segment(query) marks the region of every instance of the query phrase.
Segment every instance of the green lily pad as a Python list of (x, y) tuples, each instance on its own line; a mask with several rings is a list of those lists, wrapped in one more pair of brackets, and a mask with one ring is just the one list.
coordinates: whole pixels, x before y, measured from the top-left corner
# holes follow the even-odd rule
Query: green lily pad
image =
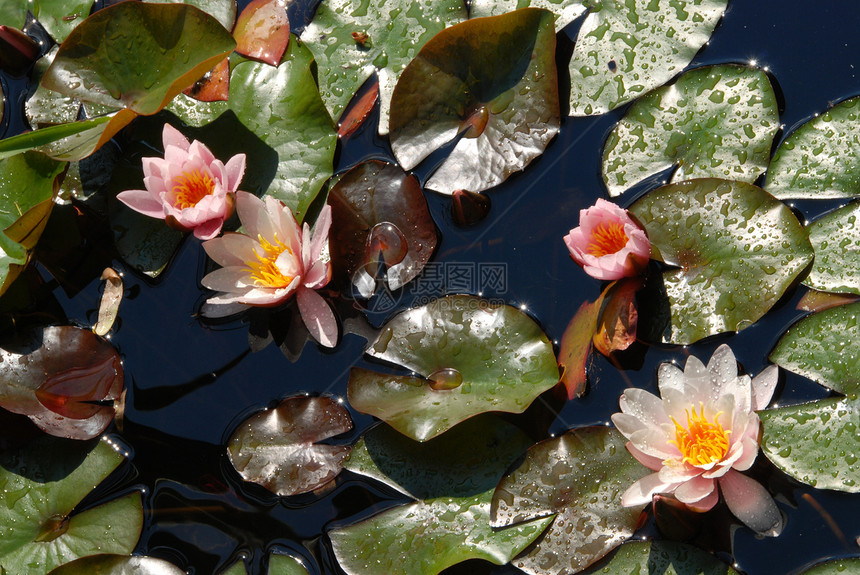
[(0, 3), (0, 21), (5, 25), (20, 29), (23, 28), (26, 22), (26, 16), (30, 0), (6, 0)]
[(229, 109), (229, 104), (224, 101), (203, 102), (190, 97), (184, 94), (180, 93), (169, 104), (166, 109), (174, 114), (187, 125), (198, 128), (209, 124), (214, 121)]
[(472, 0), (470, 7), (470, 17), (474, 18), (500, 15), (526, 7), (542, 8), (554, 13), (556, 20), (556, 29), (560, 30), (575, 20), (586, 11), (587, 0)]
[(0, 460), (0, 568), (17, 575), (41, 575), (62, 564), (84, 556), (102, 553), (130, 554), (136, 545), (143, 525), (143, 512), (140, 493), (136, 492), (70, 516), (71, 512), (90, 491), (125, 460), (117, 446), (108, 439), (102, 439), (90, 451), (66, 440), (44, 439), (35, 445), (29, 445), (24, 449), (5, 453)]
[(667, 575), (739, 575), (736, 571), (710, 554), (691, 545), (670, 541), (631, 541), (620, 546), (615, 554), (610, 559), (582, 572), (582, 575), (595, 575), (609, 573), (616, 575), (638, 575), (642, 574)]
[(790, 327), (770, 354), (769, 359), (783, 368), (808, 378), (826, 387), (847, 395), (860, 395), (860, 356), (857, 343), (860, 339), (860, 329), (857, 322), (857, 317), (860, 313), (860, 302), (828, 309), (808, 316)]
[(569, 66), (571, 82), (570, 115), (585, 116), (605, 113), (664, 84), (690, 63), (700, 48), (706, 44), (725, 10), (729, 0), (702, 0), (677, 2), (672, 0), (589, 1), (591, 11), (580, 29)]
[(720, 65), (693, 70), (682, 75), (674, 84), (657, 89), (632, 105), (608, 138), (603, 153), (603, 177), (611, 196), (617, 196), (636, 183), (673, 166), (678, 166), (671, 179), (675, 182), (697, 178), (715, 177), (738, 181), (752, 182), (767, 169), (773, 139), (779, 127), (778, 109), (775, 95), (765, 72), (757, 69), (728, 65)]
[(214, 17), (227, 31), (231, 31), (236, 21), (237, 11), (235, 0), (146, 0), (147, 2), (161, 4), (185, 4), (194, 6)]
[(843, 575), (857, 571), (860, 572), (860, 558), (840, 558), (823, 563), (810, 568), (802, 572), (801, 575)]
[(137, 575), (185, 575), (186, 571), (163, 559), (152, 557), (109, 554), (103, 554), (81, 558), (52, 570), (49, 575), (128, 575), (132, 574)]
[(52, 158), (64, 161), (75, 161), (88, 156), (127, 124), (126, 120), (131, 121), (133, 114), (127, 113), (113, 116), (100, 117), (68, 124), (62, 124), (20, 134), (0, 141), (0, 161), (24, 152), (34, 150), (40, 151)]
[(333, 160), (337, 139), (335, 127), (320, 97), (312, 71), (313, 57), (309, 49), (292, 38), (280, 66), (276, 68), (264, 63), (248, 61), (236, 65), (231, 75), (229, 106), (244, 125), (278, 153), (279, 161), (275, 177), (266, 193), (280, 200), (291, 209), (298, 220), (302, 220), (309, 206), (333, 171)]
[(464, 423), (442, 436), (420, 444), (383, 425), (372, 428), (355, 446), (345, 467), (376, 479), (421, 501), (391, 509), (355, 525), (334, 530), (329, 533), (338, 562), (349, 575), (434, 574), (466, 559), (481, 558), (500, 565), (506, 563), (541, 533), (552, 518), (547, 518), (510, 529), (495, 531), (489, 525), (490, 499), (498, 481), (506, 469), (531, 443), (527, 435), (513, 425), (493, 415), (482, 415)]
[(230, 462), (245, 480), (255, 482), (281, 496), (295, 495), (312, 491), (323, 486), (335, 478), (340, 471), (342, 463), (351, 450), (348, 446), (328, 445), (316, 443), (351, 430), (353, 425), (347, 409), (330, 397), (313, 397), (297, 396), (285, 399), (275, 409), (262, 411), (245, 420), (231, 435), (227, 447)]
[(860, 97), (844, 101), (802, 125), (782, 142), (774, 155), (768, 171), (765, 189), (779, 199), (797, 198), (845, 198), (857, 196), (860, 192), (858, 185), (860, 178), (860, 131), (858, 117), (860, 110)]
[(816, 290), (860, 295), (860, 222), (857, 221), (860, 216), (860, 204), (849, 204), (822, 217), (807, 226), (810, 241), (815, 251), (815, 257), (812, 270), (802, 283)]
[(272, 553), (269, 557), (269, 561), (267, 575), (308, 575), (308, 571), (300, 561), (291, 556)]
[(404, 169), (408, 171), (437, 149), (463, 134), (451, 152), (425, 184), (426, 188), (450, 195), (460, 189), (478, 192), (500, 184), (511, 174), (522, 169), (542, 153), (559, 130), (560, 124), (553, 15), (546, 10), (526, 8), (513, 13), (467, 21), (444, 30), (430, 40), (403, 72), (393, 94), (390, 124), (392, 150)]
[(392, 94), (402, 71), (428, 41), (445, 28), (466, 19), (466, 9), (462, 0), (435, 0), (430, 3), (419, 3), (408, 0), (367, 0), (358, 4), (350, 0), (333, 0), (320, 3), (313, 20), (305, 29), (301, 38), (313, 54), (318, 66), (320, 92), (332, 117), (338, 119), (361, 86), (376, 72), (379, 78), (380, 114), (379, 134), (387, 134)]
[(197, 8), (182, 4), (154, 4), (142, 2), (123, 2), (96, 12), (75, 28), (63, 43), (42, 81), (43, 86), (66, 95), (116, 108), (126, 108), (137, 114), (150, 115), (159, 111), (175, 96), (204, 74), (234, 49), (235, 41), (217, 20)]
[(389, 375), (356, 368), (351, 371), (348, 387), (349, 402), (355, 409), (378, 417), (405, 435), (420, 441), (431, 439), (472, 416), (489, 411), (523, 412), (541, 392), (553, 387), (559, 380), (558, 369), (550, 341), (538, 325), (522, 311), (510, 306), (493, 304), (471, 295), (454, 295), (438, 299), (426, 305), (401, 312), (385, 325), (366, 351), (370, 356), (397, 364), (423, 377)]
[(672, 266), (661, 275), (670, 306), (671, 320), (661, 338), (666, 342), (689, 344), (711, 335), (746, 329), (765, 314), (780, 298), (812, 260), (813, 251), (803, 227), (788, 207), (752, 184), (714, 179), (701, 179), (664, 186), (647, 194), (631, 206), (630, 211), (643, 225), (652, 244), (652, 258)]
[(795, 406), (767, 410), (759, 412), (763, 425), (762, 451), (773, 463), (788, 475), (803, 483), (819, 489), (830, 489), (854, 493), (860, 492), (860, 415), (860, 401), (854, 396), (840, 399), (833, 398)]
[(641, 509), (621, 507), (621, 495), (630, 485), (650, 472), (627, 452), (626, 439), (612, 427), (591, 427), (572, 430), (559, 437), (546, 440), (530, 448), (522, 464), (499, 482), (492, 500), (492, 527), (508, 527), (555, 514), (555, 518), (546, 534), (531, 551), (513, 561), (514, 565), (529, 574), (540, 575), (549, 572), (563, 574), (576, 573), (595, 562), (632, 535), (636, 528)]
[(94, 0), (34, 0), (28, 3), (34, 15), (51, 36), (59, 43), (63, 42), (75, 27), (89, 16)]

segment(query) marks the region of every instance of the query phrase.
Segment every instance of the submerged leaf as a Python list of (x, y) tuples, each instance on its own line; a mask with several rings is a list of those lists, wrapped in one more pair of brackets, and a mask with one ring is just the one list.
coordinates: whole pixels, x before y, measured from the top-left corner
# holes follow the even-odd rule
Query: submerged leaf
[[(420, 441), (431, 439), (472, 416), (489, 411), (522, 412), (542, 393), (558, 383), (558, 370), (551, 343), (538, 325), (522, 311), (510, 306), (493, 304), (475, 296), (455, 295), (438, 299), (426, 305), (400, 313), (383, 327), (377, 339), (369, 344), (366, 353), (376, 358), (395, 363), (423, 377), (389, 375), (353, 368), (348, 387), (349, 402), (358, 410), (379, 417), (404, 434)], [(431, 384), (443, 373), (449, 378), (454, 371), (461, 382), (455, 387), (435, 387)]]
[(694, 546), (670, 541), (631, 541), (620, 546), (618, 550), (608, 561), (602, 562), (589, 569), (582, 571), (582, 575), (595, 575), (609, 573), (617, 575), (651, 574), (668, 575), (738, 575), (737, 571), (720, 561), (712, 555)]
[(560, 128), (557, 73), (555, 61), (555, 37), (552, 14), (544, 10), (528, 8), (510, 14), (467, 21), (442, 31), (428, 42), (403, 72), (392, 97), (391, 126), (391, 148), (404, 169), (409, 170), (437, 149), (462, 134), (455, 147), (424, 186), (448, 195), (461, 189), (477, 192), (497, 185), (541, 155)]
[(272, 66), (277, 66), (280, 62), (290, 39), (290, 26), (283, 0), (252, 0), (246, 6), (238, 17), (234, 31), (234, 36), (237, 42), (236, 52), (250, 58), (264, 62)]
[(812, 270), (802, 283), (812, 288), (823, 291), (846, 293), (860, 295), (860, 221), (860, 204), (855, 203), (840, 208), (816, 220), (807, 226), (810, 241), (815, 252)]
[(587, 2), (592, 10), (580, 29), (569, 68), (571, 81), (570, 114), (574, 116), (601, 114), (613, 109), (665, 83), (690, 63), (697, 52), (708, 40), (726, 8), (729, 0), (627, 0), (623, 2), (614, 0), (609, 2)]
[(700, 179), (664, 186), (647, 194), (631, 206), (630, 211), (644, 226), (652, 245), (652, 258), (672, 266), (661, 274), (671, 309), (671, 324), (662, 337), (665, 342), (688, 344), (708, 336), (731, 331), (739, 331), (753, 324), (774, 305), (812, 260), (813, 252), (805, 231), (789, 208), (752, 184), (714, 179)]
[(80, 558), (51, 571), (49, 575), (181, 575), (185, 575), (185, 571), (166, 560), (154, 557), (104, 554)]
[(514, 565), (529, 574), (540, 575), (550, 572), (565, 575), (576, 573), (599, 559), (632, 535), (636, 528), (641, 509), (621, 507), (621, 494), (635, 481), (650, 472), (627, 452), (623, 436), (614, 429), (606, 427), (592, 427), (572, 430), (559, 437), (543, 441), (530, 448), (521, 466), (500, 481), (492, 499), (492, 523), (494, 527), (504, 527), (555, 514), (555, 518), (548, 531), (531, 551), (513, 561)]
[(768, 171), (765, 189), (779, 199), (797, 198), (845, 198), (857, 196), (860, 192), (857, 185), (860, 178), (860, 123), (858, 119), (860, 108), (860, 97), (844, 101), (805, 123), (786, 138), (776, 151)]
[(587, 381), (587, 364), (590, 357), (604, 294), (594, 302), (584, 302), (570, 321), (562, 337), (559, 350), (558, 363), (562, 370), (560, 381), (565, 385), (569, 400), (580, 396), (585, 393)]
[(317, 442), (352, 430), (352, 422), (346, 409), (330, 397), (311, 397), (297, 396), (283, 400), (275, 409), (262, 411), (245, 420), (232, 434), (228, 443), (228, 455), (232, 465), (246, 481), (257, 483), (279, 495), (294, 495), (315, 490), (329, 482), (339, 473), (343, 461), (349, 453), (349, 446), (325, 445)]
[(94, 333), (99, 336), (104, 336), (110, 331), (116, 319), (123, 294), (123, 287), (122, 278), (111, 268), (106, 268), (100, 278), (106, 282), (99, 306), (97, 322), (93, 329)]
[(773, 138), (779, 127), (778, 109), (775, 94), (764, 71), (739, 66), (723, 65), (695, 69), (680, 76), (674, 84), (657, 89), (632, 105), (608, 138), (603, 153), (603, 178), (612, 196), (616, 196), (635, 184), (670, 167), (678, 166), (671, 180), (677, 182), (696, 178), (715, 177), (738, 181), (753, 182), (767, 167)]
[(390, 103), (395, 86), (402, 71), (427, 41), (445, 28), (467, 18), (463, 0), (435, 0), (429, 3), (421, 3), (408, 0), (371, 0), (358, 4), (350, 0), (330, 0), (319, 4), (313, 20), (304, 30), (301, 39), (313, 53), (318, 66), (319, 81), (321, 94), (332, 117), (338, 119), (357, 91), (372, 74), (378, 73), (381, 106), (379, 134), (388, 134)]

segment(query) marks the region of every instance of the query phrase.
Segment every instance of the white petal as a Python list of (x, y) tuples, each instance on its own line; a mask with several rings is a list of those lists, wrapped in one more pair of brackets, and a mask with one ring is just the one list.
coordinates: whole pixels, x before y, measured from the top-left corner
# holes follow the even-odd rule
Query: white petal
[(719, 480), (720, 488), (729, 510), (741, 521), (753, 530), (761, 534), (769, 536), (777, 536), (782, 531), (783, 525), (781, 514), (770, 494), (756, 481), (736, 471), (732, 470)]
[(620, 406), (623, 413), (634, 416), (646, 425), (659, 425), (665, 423), (671, 423), (671, 420), (667, 417), (663, 408), (663, 403), (661, 399), (651, 393), (641, 389), (635, 388), (629, 388), (624, 391), (619, 401)]
[(628, 450), (634, 458), (645, 466), (654, 471), (660, 471), (663, 467), (663, 461), (659, 458), (653, 457), (646, 454), (637, 449), (629, 440), (626, 444)]
[(779, 373), (778, 365), (770, 365), (758, 374), (752, 381), (752, 409), (756, 411), (766, 408), (772, 397), (778, 381)]
[(721, 344), (716, 350), (709, 361), (708, 366), (708, 371), (714, 379), (712, 381), (720, 388), (737, 377), (737, 361), (730, 347), (725, 344)]
[(676, 364), (665, 362), (660, 364), (658, 371), (658, 384), (661, 396), (665, 398), (665, 391), (668, 389), (674, 389), (682, 393), (685, 387), (684, 378), (684, 373)]
[(677, 484), (662, 482), (659, 478), (657, 472), (646, 476), (632, 484), (625, 492), (622, 496), (621, 502), (623, 507), (631, 507), (644, 505), (651, 502), (652, 496), (656, 493), (672, 493), (677, 485)]
[(680, 501), (686, 504), (695, 503), (710, 495), (713, 491), (716, 485), (714, 481), (699, 475), (688, 480), (678, 486), (674, 493), (676, 498)]
[(242, 233), (228, 232), (219, 238), (215, 238), (205, 242), (202, 245), (208, 256), (214, 261), (223, 267), (235, 266), (240, 267), (245, 267), (247, 261), (255, 259), (254, 250), (260, 244)]

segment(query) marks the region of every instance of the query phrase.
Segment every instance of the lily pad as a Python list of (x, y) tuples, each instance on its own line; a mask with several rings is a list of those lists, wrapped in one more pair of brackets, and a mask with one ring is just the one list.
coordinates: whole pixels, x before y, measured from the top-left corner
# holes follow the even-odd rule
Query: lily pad
[(291, 41), (280, 65), (276, 68), (264, 63), (247, 61), (236, 65), (231, 76), (229, 105), (241, 122), (269, 146), (277, 151), (279, 160), (275, 177), (266, 193), (280, 200), (291, 209), (298, 220), (302, 220), (309, 206), (333, 171), (333, 161), (337, 140), (336, 129), (321, 99), (312, 72), (313, 56), (307, 48), (296, 41)]
[(860, 131), (858, 119), (860, 115), (860, 96), (842, 102), (804, 124), (787, 137), (779, 146), (768, 169), (766, 190), (781, 199), (796, 198), (846, 198), (860, 195), (858, 184), (860, 177)]
[(587, 301), (582, 303), (574, 316), (568, 324), (562, 336), (559, 351), (558, 361), (562, 371), (560, 380), (565, 386), (569, 400), (581, 396), (585, 393), (587, 381), (587, 367), (591, 354), (593, 342), (600, 318), (600, 312), (605, 292), (594, 302)]
[(110, 554), (102, 554), (78, 559), (51, 571), (49, 575), (185, 575), (185, 571), (172, 563), (156, 557), (134, 556)]
[(500, 15), (526, 7), (542, 8), (554, 13), (556, 20), (556, 28), (560, 30), (575, 20), (585, 12), (587, 7), (587, 0), (472, 0), (470, 7), (470, 17), (474, 18)]
[(855, 571), (860, 570), (860, 558), (840, 558), (820, 564), (803, 571), (801, 575), (842, 575)]
[(39, 22), (58, 43), (62, 43), (74, 28), (80, 24), (90, 13), (95, 0), (30, 0), (26, 3)]
[(374, 290), (380, 251), (386, 264), (386, 278), (389, 289), (396, 290), (418, 276), (434, 252), (437, 242), (437, 232), (424, 195), (417, 178), (403, 171), (400, 167), (378, 161), (368, 161), (358, 165), (342, 176), (330, 191), (328, 201), (332, 208), (331, 251), (335, 274), (352, 279), (364, 297), (370, 297)]
[[(589, 2), (591, 11), (580, 29), (569, 68), (571, 81), (570, 114), (574, 116), (585, 116), (605, 113), (664, 84), (690, 63), (700, 48), (706, 44), (725, 10), (729, 0), (626, 0), (628, 1)], [(705, 110), (699, 117), (708, 117)]]
[(847, 395), (860, 395), (860, 354), (858, 354), (858, 341), (860, 341), (860, 329), (857, 322), (857, 317), (860, 313), (860, 302), (833, 308), (808, 316), (795, 324), (785, 333), (769, 356), (771, 361), (788, 370), (810, 379), (826, 387)]
[(290, 30), (289, 21), (284, 3), (280, 0), (252, 0), (244, 9), (237, 20), (234, 35), (237, 42), (236, 51), (244, 56), (267, 63), (273, 66), (278, 65), (290, 39)]
[(739, 575), (736, 571), (710, 554), (691, 545), (669, 541), (631, 541), (620, 546), (615, 554), (610, 559), (582, 572), (582, 575), (593, 575), (609, 573), (616, 575), (638, 575), (642, 574), (677, 575)]
[(511, 306), (494, 304), (475, 296), (454, 295), (438, 299), (426, 305), (401, 312), (385, 325), (365, 352), (370, 356), (397, 364), (421, 376), (399, 376), (352, 368), (348, 387), (349, 402), (355, 409), (378, 417), (405, 435), (420, 441), (431, 439), (472, 416), (489, 411), (522, 412), (542, 393), (559, 382), (559, 374), (551, 343), (538, 325), (522, 311)]
[(462, 189), (477, 192), (493, 187), (540, 156), (559, 130), (560, 118), (555, 50), (556, 40), (552, 13), (545, 10), (526, 8), (513, 13), (467, 21), (442, 31), (428, 42), (403, 72), (393, 94), (390, 124), (392, 150), (404, 169), (409, 170), (437, 149), (462, 134), (452, 151), (426, 183), (425, 187), (446, 194)]
[(325, 445), (317, 442), (352, 430), (352, 422), (347, 409), (331, 397), (312, 397), (298, 396), (285, 399), (275, 409), (262, 411), (245, 420), (231, 435), (227, 448), (230, 462), (245, 480), (257, 483), (278, 495), (285, 496), (309, 492), (323, 486), (335, 478), (340, 471), (342, 463), (350, 451), (349, 446)]
[(752, 182), (767, 169), (773, 139), (779, 127), (778, 109), (775, 94), (764, 71), (729, 64), (696, 69), (682, 75), (674, 84), (657, 89), (632, 105), (608, 138), (603, 153), (603, 177), (611, 196), (617, 196), (635, 184), (670, 167), (678, 166), (671, 180), (677, 182), (696, 178), (715, 177), (738, 181)]
[(505, 564), (541, 533), (552, 518), (547, 518), (514, 528), (497, 531), (489, 527), (490, 500), (496, 485), (505, 470), (532, 442), (521, 430), (495, 416), (483, 415), (466, 422), (442, 436), (423, 443), (416, 443), (384, 425), (373, 428), (356, 444), (347, 463), (348, 469), (377, 479), (396, 489), (422, 500), (389, 510), (352, 526), (336, 529), (329, 533), (338, 562), (349, 575), (375, 575), (379, 573), (411, 575), (417, 573), (432, 575), (463, 560), (479, 558), (498, 564)]
[(267, 575), (308, 575), (308, 570), (304, 567), (300, 561), (290, 556), (279, 554), (270, 554)]
[(52, 158), (64, 161), (75, 161), (88, 156), (111, 138), (133, 118), (134, 114), (127, 111), (122, 111), (116, 115), (100, 117), (68, 124), (62, 124), (20, 134), (0, 141), (0, 161), (23, 152), (37, 150)]
[(635, 481), (651, 472), (630, 455), (625, 447), (626, 439), (614, 429), (607, 427), (592, 427), (572, 430), (559, 437), (543, 441), (529, 449), (524, 462), (514, 471), (499, 482), (492, 499), (492, 525), (498, 528), (519, 524), (555, 514), (555, 518), (548, 531), (529, 552), (513, 561), (515, 566), (529, 574), (540, 575), (550, 572), (559, 575), (571, 575), (592, 564), (631, 536), (636, 529), (641, 509), (621, 507), (621, 494)]
[(746, 329), (765, 314), (780, 298), (812, 260), (813, 251), (804, 229), (788, 207), (752, 184), (714, 179), (701, 179), (664, 186), (647, 194), (631, 206), (630, 211), (643, 225), (652, 244), (652, 258), (672, 266), (661, 274), (671, 309), (671, 323), (662, 336), (664, 342), (688, 344), (711, 335)]
[(169, 104), (166, 109), (174, 114), (179, 118), (187, 125), (198, 128), (206, 125), (214, 121), (222, 114), (229, 109), (228, 103), (224, 101), (202, 102), (184, 94), (179, 94)]
[(354, 95), (371, 75), (378, 73), (381, 109), (379, 127), (379, 134), (387, 134), (392, 94), (402, 71), (428, 41), (445, 28), (466, 19), (466, 9), (462, 0), (435, 0), (429, 3), (420, 3), (409, 0), (369, 0), (357, 4), (351, 0), (333, 0), (320, 3), (312, 22), (305, 28), (301, 38), (313, 54), (318, 66), (320, 92), (332, 117), (338, 120)]
[(854, 493), (860, 492), (860, 415), (860, 401), (854, 396), (841, 399), (834, 398), (795, 406), (767, 410), (759, 412), (763, 425), (762, 451), (774, 464), (788, 475), (803, 483), (819, 489), (830, 489)]
[(136, 546), (143, 525), (143, 512), (140, 493), (136, 492), (72, 515), (72, 511), (90, 491), (125, 460), (117, 446), (108, 439), (102, 439), (90, 450), (63, 440), (45, 438), (36, 445), (29, 445), (24, 449), (5, 453), (0, 460), (0, 568), (17, 575), (43, 575), (59, 565), (81, 557), (101, 553), (129, 554)]
[(849, 204), (824, 216), (807, 226), (810, 241), (815, 251), (815, 257), (812, 270), (802, 283), (817, 290), (860, 295), (860, 221), (860, 204)]
[(236, 23), (236, 4), (235, 0), (145, 0), (148, 2), (162, 4), (185, 4), (193, 6), (214, 17), (226, 30), (231, 31)]

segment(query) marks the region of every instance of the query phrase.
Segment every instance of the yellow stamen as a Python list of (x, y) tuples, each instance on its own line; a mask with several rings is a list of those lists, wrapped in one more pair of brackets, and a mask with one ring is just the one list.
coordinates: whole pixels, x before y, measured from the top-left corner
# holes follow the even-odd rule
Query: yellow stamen
[(627, 245), (628, 239), (622, 223), (610, 223), (608, 224), (599, 224), (593, 231), (588, 245), (586, 249), (586, 253), (598, 257), (619, 252)]
[(203, 173), (199, 170), (195, 170), (191, 172), (184, 172), (174, 180), (172, 189), (174, 206), (179, 209), (193, 207), (206, 196), (213, 194), (215, 187), (215, 180), (207, 173)]
[(718, 421), (718, 417), (722, 412), (715, 414), (713, 423), (708, 422), (704, 415), (704, 407), (700, 402), (700, 410), (697, 414), (694, 406), (691, 411), (687, 411), (687, 424), (686, 428), (679, 424), (674, 418), (676, 439), (669, 442), (677, 446), (683, 457), (684, 461), (694, 465), (706, 465), (723, 459), (728, 451), (730, 431), (726, 432)]
[(292, 281), (294, 277), (285, 275), (280, 271), (276, 264), (278, 257), (285, 251), (293, 254), (292, 250), (278, 238), (276, 233), (274, 237), (275, 243), (271, 243), (260, 235), (258, 235), (258, 241), (264, 253), (260, 254), (255, 248), (254, 253), (256, 260), (249, 260), (244, 263), (248, 266), (245, 270), (251, 272), (255, 285), (261, 287), (278, 288), (287, 287)]

